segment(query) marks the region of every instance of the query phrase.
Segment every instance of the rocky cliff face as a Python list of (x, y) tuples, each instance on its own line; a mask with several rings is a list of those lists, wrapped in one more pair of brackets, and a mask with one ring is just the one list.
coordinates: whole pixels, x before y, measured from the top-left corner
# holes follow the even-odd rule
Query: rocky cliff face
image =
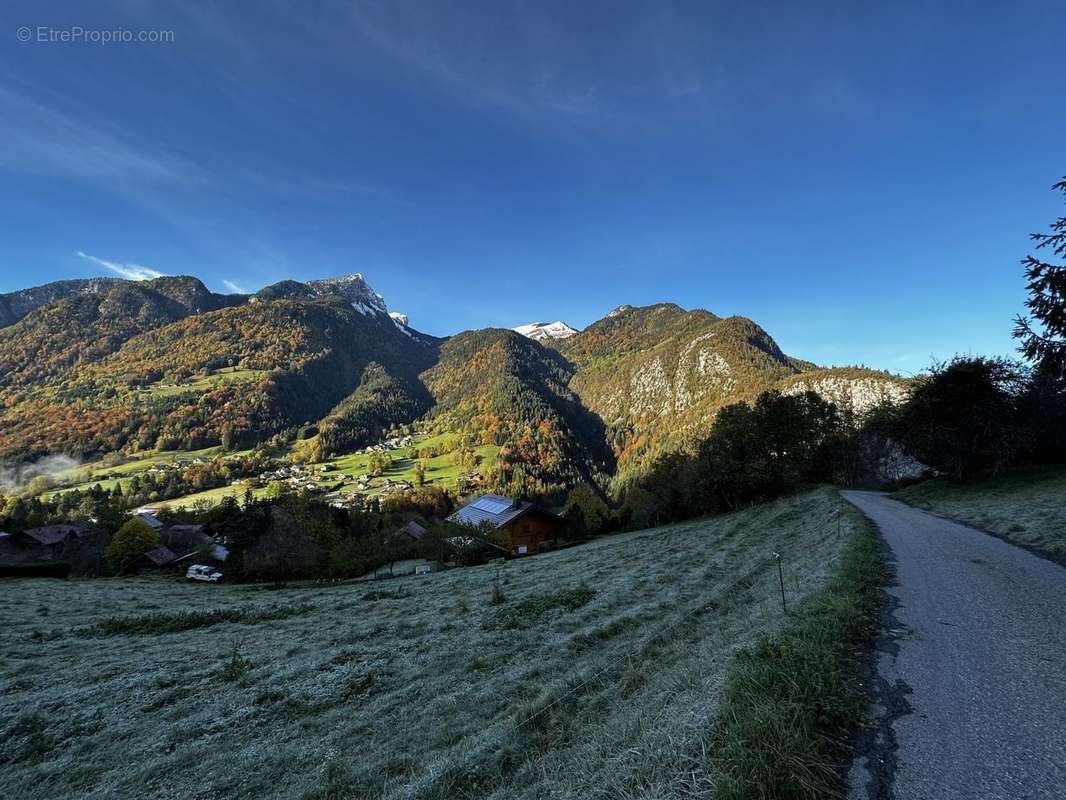
[(584, 403), (603, 418), (618, 459), (620, 473), (636, 471), (662, 453), (684, 446), (707, 433), (719, 409), (731, 403), (753, 400), (760, 392), (773, 389), (789, 392), (814, 391), (837, 404), (862, 412), (884, 401), (899, 402), (906, 397), (906, 384), (894, 376), (863, 369), (824, 369), (785, 354), (768, 333), (751, 320), (741, 317), (720, 318), (704, 310), (687, 311), (671, 303), (639, 308), (623, 305), (575, 336), (551, 344), (573, 361), (578, 368), (570, 383)]
[(883, 373), (869, 372), (865, 374), (861, 371), (852, 369), (823, 369), (784, 382), (781, 387), (782, 393), (791, 394), (812, 391), (843, 409), (850, 409), (860, 416), (883, 404), (898, 404), (904, 402), (910, 394), (909, 386), (901, 379)]

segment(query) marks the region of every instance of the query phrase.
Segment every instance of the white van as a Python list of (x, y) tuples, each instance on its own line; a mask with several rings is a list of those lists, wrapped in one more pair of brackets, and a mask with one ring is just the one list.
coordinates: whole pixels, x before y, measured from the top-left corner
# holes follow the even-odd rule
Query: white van
[(200, 565), (190, 566), (186, 574), (187, 579), (192, 580), (210, 582), (217, 582), (224, 576), (219, 572), (210, 566)]

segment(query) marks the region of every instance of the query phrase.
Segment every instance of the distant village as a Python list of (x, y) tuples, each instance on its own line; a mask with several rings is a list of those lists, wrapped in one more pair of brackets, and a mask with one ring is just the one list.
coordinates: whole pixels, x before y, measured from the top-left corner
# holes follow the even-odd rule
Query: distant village
[[(294, 491), (302, 491), (314, 495), (335, 495), (328, 500), (333, 506), (347, 508), (363, 508), (372, 495), (383, 496), (415, 489), (415, 484), (410, 480), (365, 472), (356, 476), (339, 471), (333, 464), (275, 464), (259, 473), (239, 474), (228, 482), (230, 486), (236, 488), (251, 488), (282, 484)], [(218, 462), (217, 458), (195, 456), (152, 464), (144, 472), (159, 477), (184, 473), (191, 468), (210, 466)], [(356, 450), (350, 454), (355, 456), (379, 454), (387, 455), (403, 448), (413, 448), (416, 444), (416, 436), (409, 434), (387, 438), (382, 441)], [(474, 469), (457, 475), (456, 488), (460, 494), (468, 494), (478, 489), (483, 483), (482, 475)], [(87, 480), (118, 480), (129, 476), (117, 471), (100, 473)], [(226, 457), (221, 463), (235, 472), (241, 473), (240, 459)], [(59, 485), (68, 487), (73, 484), (68, 481)]]
[[(385, 475), (391, 460), (384, 458), (375, 470), (353, 475), (339, 470), (336, 464), (271, 464), (262, 470), (263, 460), (229, 456), (223, 458), (198, 455), (156, 463), (133, 475), (115, 469), (79, 482), (79, 486), (94, 480), (148, 479), (189, 482), (189, 471), (225, 469), (233, 477), (227, 485), (243, 491), (282, 485), (296, 494), (314, 495), (332, 507), (353, 511), (378, 510), (371, 500), (419, 489), (413, 481)], [(475, 496), (448, 518), (447, 522), (471, 529), (469, 534), (448, 537), (443, 541), (454, 562), (466, 564), (533, 553), (558, 544), (562, 524), (544, 524), (544, 520), (559, 520), (553, 514), (530, 503), (494, 495)], [(105, 552), (111, 537), (96, 519), (78, 518), (66, 522), (0, 533), (0, 575), (42, 574), (58, 577), (77, 576), (90, 577), (106, 573)], [(178, 571), (190, 579), (219, 580), (225, 573), (229, 551), (226, 540), (218, 539), (206, 524), (174, 524), (174, 515), (168, 512), (168, 499), (136, 506), (128, 512), (130, 518), (144, 523), (158, 538), (158, 544), (129, 564), (127, 572)], [(412, 520), (386, 538), (386, 546), (393, 551), (416, 550), (428, 532)], [(415, 435), (394, 436), (355, 451), (352, 456), (384, 455), (416, 446)], [(455, 477), (460, 496), (474, 495), (485, 482), (479, 472), (473, 469)], [(412, 564), (388, 564), (388, 575), (403, 574)], [(249, 466), (259, 463), (261, 472), (249, 471)], [(427, 570), (424, 558), (415, 566)], [(179, 513), (176, 518), (189, 517), (189, 513)]]

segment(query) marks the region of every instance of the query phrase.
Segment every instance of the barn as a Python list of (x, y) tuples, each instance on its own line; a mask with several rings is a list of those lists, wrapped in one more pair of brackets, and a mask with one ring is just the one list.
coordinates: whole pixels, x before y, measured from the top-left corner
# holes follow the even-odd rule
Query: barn
[(521, 555), (554, 549), (565, 532), (565, 521), (557, 515), (529, 501), (517, 500), (494, 494), (485, 494), (453, 513), (447, 520), (451, 522), (494, 532), (493, 540), (514, 554)]

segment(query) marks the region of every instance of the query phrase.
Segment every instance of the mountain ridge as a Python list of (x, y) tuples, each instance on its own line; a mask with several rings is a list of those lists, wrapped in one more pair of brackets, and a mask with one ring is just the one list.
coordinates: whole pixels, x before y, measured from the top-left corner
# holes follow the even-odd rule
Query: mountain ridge
[(37, 308), (76, 295), (97, 293), (124, 282), (122, 278), (95, 277), (83, 279), (75, 279), (55, 281), (42, 285), (0, 294), (0, 327), (13, 324)]
[(904, 396), (904, 380), (862, 368), (827, 369), (785, 354), (769, 334), (752, 320), (664, 303), (641, 307), (621, 305), (580, 332), (564, 323), (535, 323), (517, 330), (486, 328), (437, 339), (411, 328), (405, 316), (393, 312), (359, 272), (330, 279), (278, 282), (251, 295), (211, 293), (196, 277), (175, 277), (63, 287), (59, 300), (43, 303), (0, 331), (0, 459), (23, 459), (59, 452), (82, 456), (115, 450), (188, 449), (224, 443), (247, 447), (307, 424), (320, 429), (317, 455), (363, 446), (397, 426), (419, 424), (456, 435), (469, 446), (495, 446), (500, 455), (485, 468), (497, 485), (515, 493), (548, 493), (578, 481), (626, 481), (663, 453), (688, 447), (708, 430), (719, 408), (769, 389), (790, 392), (812, 389), (840, 403), (862, 407)]

